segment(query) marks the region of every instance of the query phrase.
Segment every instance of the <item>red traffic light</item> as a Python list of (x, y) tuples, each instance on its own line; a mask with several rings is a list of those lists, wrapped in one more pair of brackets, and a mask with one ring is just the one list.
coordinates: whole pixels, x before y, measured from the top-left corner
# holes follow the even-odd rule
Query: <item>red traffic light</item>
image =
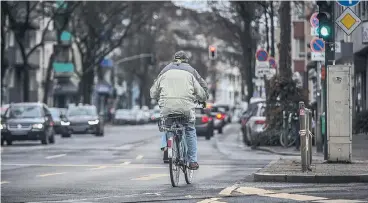
[(210, 46), (210, 51), (213, 52), (217, 49), (213, 46)]

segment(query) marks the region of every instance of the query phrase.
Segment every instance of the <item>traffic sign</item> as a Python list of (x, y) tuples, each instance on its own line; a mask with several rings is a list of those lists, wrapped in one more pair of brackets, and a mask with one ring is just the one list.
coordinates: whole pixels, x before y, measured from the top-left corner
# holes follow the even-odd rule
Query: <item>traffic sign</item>
[(325, 44), (323, 40), (319, 38), (313, 38), (310, 43), (310, 47), (313, 53), (314, 52), (323, 52), (325, 49)]
[(268, 57), (268, 55), (267, 51), (263, 50), (264, 49), (259, 49), (258, 51), (257, 49), (256, 55), (256, 59), (259, 61), (267, 61)]
[(348, 35), (350, 35), (361, 23), (361, 21), (357, 15), (349, 8), (348, 8), (344, 10), (344, 11), (335, 21), (340, 28)]
[(317, 17), (318, 13), (316, 11), (315, 14), (314, 12), (310, 18), (310, 20), (311, 26), (315, 28), (319, 26), (319, 21)]
[(275, 68), (276, 68), (277, 65), (275, 59), (273, 57), (269, 57), (269, 59), (268, 59), (270, 67)]
[(337, 0), (337, 1), (341, 6), (350, 7), (354, 6), (358, 4), (360, 0)]
[(316, 37), (320, 36), (319, 35), (318, 31), (318, 27), (311, 27), (311, 34), (309, 35)]
[(255, 74), (256, 77), (262, 77), (266, 76), (266, 77), (270, 75), (271, 75), (270, 68), (261, 67), (263, 68), (258, 68), (254, 71), (256, 71)]
[(325, 52), (311, 52), (311, 60), (314, 61), (325, 61)]

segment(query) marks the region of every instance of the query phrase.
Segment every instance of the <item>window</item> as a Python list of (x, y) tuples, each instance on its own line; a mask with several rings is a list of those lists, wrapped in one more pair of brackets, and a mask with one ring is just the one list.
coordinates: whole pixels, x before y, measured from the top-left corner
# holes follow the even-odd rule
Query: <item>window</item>
[(305, 53), (305, 40), (303, 39), (298, 39), (298, 47), (299, 53)]

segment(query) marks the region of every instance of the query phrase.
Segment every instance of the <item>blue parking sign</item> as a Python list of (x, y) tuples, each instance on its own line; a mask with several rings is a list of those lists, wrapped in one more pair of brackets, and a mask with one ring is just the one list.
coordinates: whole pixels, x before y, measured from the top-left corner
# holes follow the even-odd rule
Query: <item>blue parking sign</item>
[(358, 4), (360, 0), (337, 0), (337, 1), (341, 6), (350, 7), (354, 6)]

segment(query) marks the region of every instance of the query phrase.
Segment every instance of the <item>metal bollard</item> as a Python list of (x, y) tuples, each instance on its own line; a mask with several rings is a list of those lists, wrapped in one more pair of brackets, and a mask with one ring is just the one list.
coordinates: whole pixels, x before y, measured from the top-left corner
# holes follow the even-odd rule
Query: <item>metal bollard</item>
[(312, 112), (313, 111), (309, 110), (309, 116), (308, 114), (309, 118), (308, 120), (309, 122), (309, 129), (308, 138), (309, 136), (308, 143), (308, 147), (309, 157), (309, 161), (308, 166), (311, 166), (312, 162), (313, 148), (312, 149), (313, 143), (312, 145), (313, 141), (313, 134), (312, 132), (313, 128), (312, 121), (313, 119)]
[(299, 102), (299, 115), (300, 129), (299, 133), (300, 137), (300, 146), (301, 156), (301, 160), (302, 172), (307, 171), (308, 167), (308, 156), (307, 149), (308, 145), (307, 144), (307, 139), (306, 141), (308, 131), (306, 127), (307, 123), (306, 116), (307, 112), (306, 111), (304, 102)]

